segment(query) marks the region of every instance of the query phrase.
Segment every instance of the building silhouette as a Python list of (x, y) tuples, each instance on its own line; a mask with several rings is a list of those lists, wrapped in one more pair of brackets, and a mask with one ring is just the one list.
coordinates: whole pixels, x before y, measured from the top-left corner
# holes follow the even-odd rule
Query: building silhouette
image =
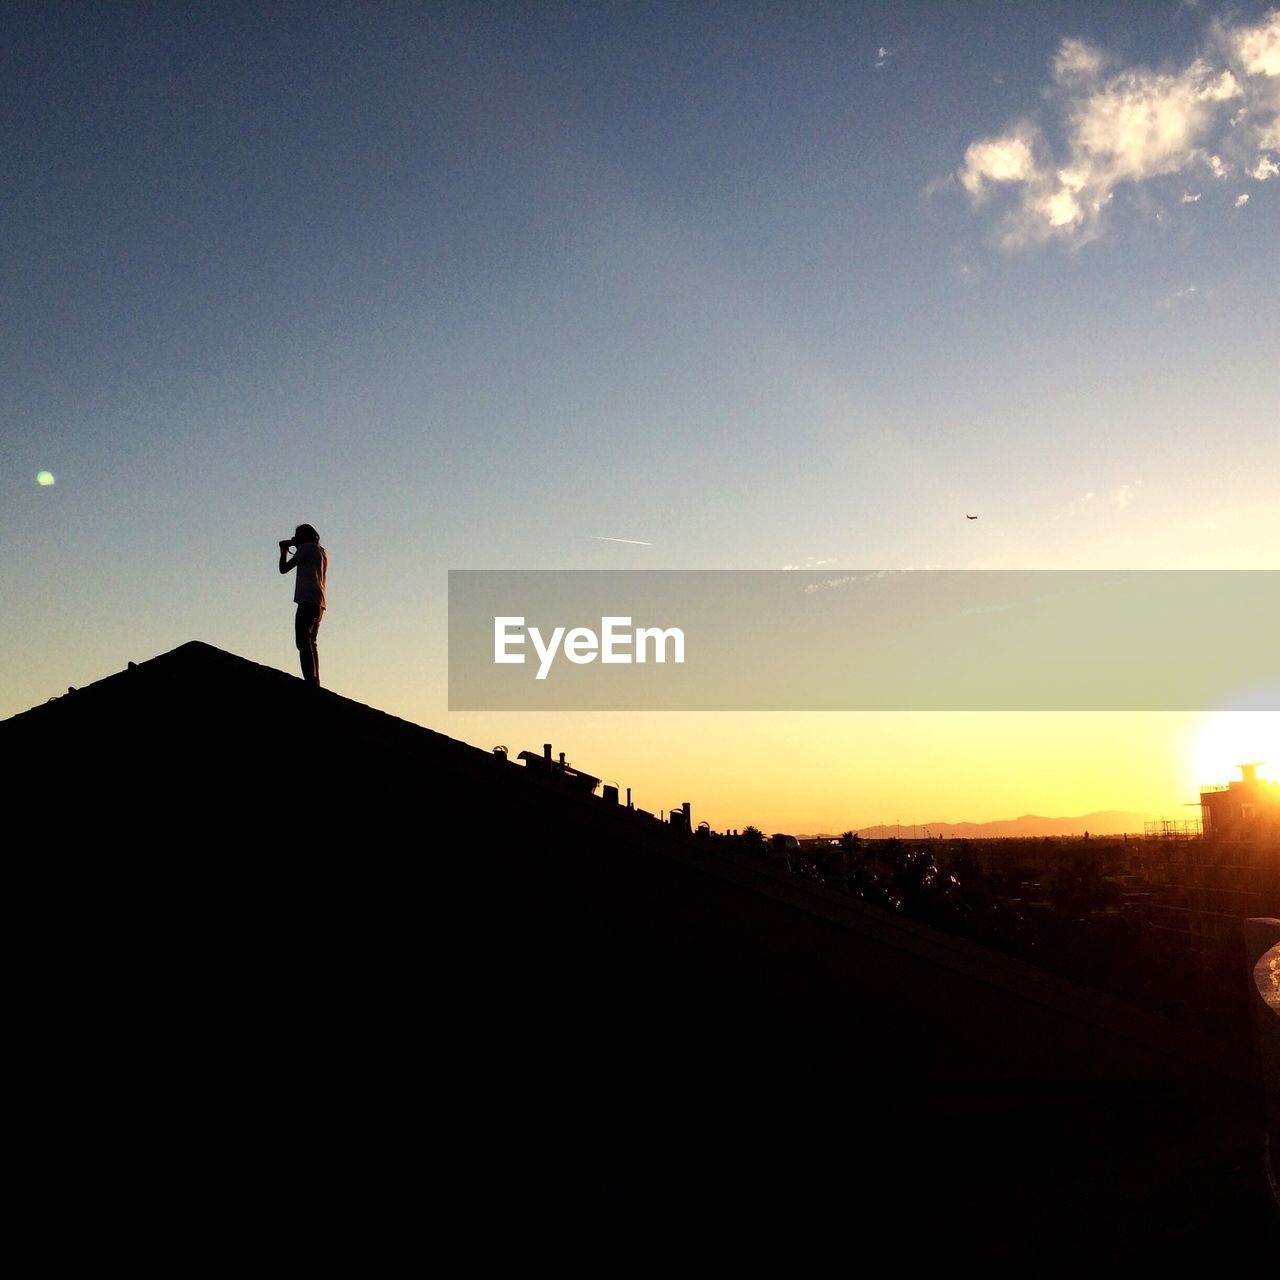
[(1238, 764), (1242, 777), (1225, 785), (1202, 787), (1200, 801), (1204, 836), (1209, 839), (1253, 841), (1280, 840), (1280, 783), (1259, 778), (1256, 773), (1262, 762)]
[(1225, 785), (1201, 787), (1202, 838), (1162, 841), (1156, 846), (1161, 854), (1155, 921), (1158, 926), (1196, 950), (1239, 944), (1246, 918), (1280, 916), (1280, 784), (1257, 778), (1257, 763), (1240, 765), (1242, 778)]

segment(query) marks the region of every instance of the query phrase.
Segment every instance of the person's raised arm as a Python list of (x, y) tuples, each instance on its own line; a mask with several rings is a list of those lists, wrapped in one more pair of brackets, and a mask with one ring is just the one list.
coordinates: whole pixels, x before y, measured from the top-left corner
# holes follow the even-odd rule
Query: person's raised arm
[(292, 560), (288, 559), (288, 550), (294, 544), (288, 540), (284, 540), (279, 543), (280, 558), (279, 563), (279, 573), (284, 574), (296, 567), (297, 561), (296, 553)]

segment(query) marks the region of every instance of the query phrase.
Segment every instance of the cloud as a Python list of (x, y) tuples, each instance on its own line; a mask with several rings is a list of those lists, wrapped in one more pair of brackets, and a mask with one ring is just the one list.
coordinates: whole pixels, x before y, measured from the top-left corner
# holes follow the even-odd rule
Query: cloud
[(892, 49), (882, 46), (877, 49), (875, 66), (877, 70), (884, 67), (890, 59), (894, 57), (900, 50), (901, 46)]
[(1265, 181), (1270, 178), (1280, 176), (1280, 166), (1268, 155), (1264, 155), (1253, 169), (1248, 170), (1249, 176), (1260, 182)]
[(1248, 202), (1250, 197), (1248, 193), (1243, 193), (1238, 195), (1234, 203), (1234, 207), (1238, 209), (1244, 206)]
[(1201, 199), (1201, 193), (1198, 192), (1194, 194), (1188, 193), (1184, 193), (1181, 198), (1181, 203), (1185, 204), (1196, 203)]
[(650, 547), (656, 545), (650, 542), (633, 539), (596, 535), (591, 535), (589, 540), (594, 540), (633, 545)]
[(1157, 302), (1159, 306), (1166, 309), (1189, 302), (1197, 296), (1198, 286), (1193, 284), (1179, 289)]
[(1068, 38), (1063, 40), (1053, 62), (1054, 79), (1060, 83), (1093, 80), (1101, 73), (1108, 61), (1106, 54), (1079, 39)]
[(1247, 74), (1280, 77), (1280, 8), (1270, 11), (1255, 28), (1238, 28), (1227, 33), (1227, 39), (1233, 43), (1235, 53)]
[(814, 594), (821, 591), (838, 589), (851, 583), (868, 582), (893, 577), (901, 574), (922, 571), (937, 571), (943, 566), (936, 564), (925, 564), (921, 569), (911, 566), (901, 569), (883, 569), (831, 578), (815, 583), (808, 583), (802, 588), (804, 594)]
[(815, 558), (810, 556), (803, 564), (795, 563), (785, 564), (780, 568), (784, 571), (793, 571), (810, 570), (826, 566), (835, 562), (836, 557)]
[[(1051, 128), (1029, 118), (1014, 122), (1001, 134), (972, 141), (955, 176), (975, 208), (1001, 195), (1007, 207), (999, 227), (998, 242), (1009, 251), (1055, 241), (1081, 245), (1102, 233), (1105, 213), (1120, 188), (1167, 176), (1205, 170), (1221, 180), (1232, 170), (1231, 160), (1259, 179), (1274, 175), (1268, 149), (1280, 150), (1280, 9), (1271, 10), (1255, 26), (1211, 26), (1205, 52), (1177, 70), (1156, 70), (1141, 66), (1117, 67), (1107, 53), (1078, 38), (1063, 39), (1051, 63)], [(1185, 194), (1184, 204), (1199, 199)]]
[[(1087, 491), (1055, 514), (1055, 521), (1073, 517), (1084, 512), (1101, 510), (1103, 504), (1123, 510), (1127, 510), (1142, 494), (1143, 482), (1140, 478), (1120, 485), (1101, 496), (1095, 491)], [(1195, 287), (1191, 286), (1189, 290), (1181, 291), (1188, 294), (1194, 293)]]
[(965, 154), (965, 162), (958, 174), (961, 184), (976, 202), (985, 198), (987, 185), (991, 183), (1026, 183), (1035, 176), (1039, 167), (1034, 151), (1038, 140), (1034, 128), (1025, 124), (1014, 132), (1004, 137), (979, 141), (970, 145)]
[(806, 584), (803, 589), (805, 594), (813, 594), (819, 591), (836, 589), (847, 584), (864, 580), (859, 575), (850, 575), (838, 578), (829, 579), (824, 582)]
[[(1143, 482), (1139, 479), (1131, 483), (1122, 484), (1111, 492), (1109, 496), (1111, 502), (1121, 510), (1127, 509), (1139, 497)], [(1194, 285), (1190, 291), (1194, 292)]]
[(1217, 46), (1225, 51), (1228, 64), (1234, 68), (1242, 87), (1242, 105), (1232, 118), (1231, 144), (1243, 168), (1263, 162), (1268, 151), (1280, 150), (1280, 8), (1271, 9), (1255, 26), (1229, 27), (1219, 23), (1212, 29)]

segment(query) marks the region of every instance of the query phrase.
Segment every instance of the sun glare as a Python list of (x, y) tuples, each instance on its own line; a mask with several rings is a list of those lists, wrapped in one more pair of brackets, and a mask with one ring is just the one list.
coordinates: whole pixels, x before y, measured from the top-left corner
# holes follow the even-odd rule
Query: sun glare
[(1264, 762), (1258, 776), (1275, 780), (1280, 779), (1280, 712), (1218, 712), (1205, 717), (1191, 737), (1189, 758), (1195, 781), (1201, 785), (1224, 784), (1240, 776), (1235, 766), (1247, 762)]

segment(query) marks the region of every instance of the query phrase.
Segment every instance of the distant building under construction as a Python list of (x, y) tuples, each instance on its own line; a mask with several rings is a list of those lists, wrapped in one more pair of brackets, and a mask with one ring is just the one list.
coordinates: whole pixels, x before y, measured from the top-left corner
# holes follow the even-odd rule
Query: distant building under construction
[(1182, 839), (1166, 846), (1162, 885), (1158, 891), (1157, 924), (1182, 936), (1189, 945), (1201, 949), (1207, 942), (1238, 937), (1245, 918), (1280, 915), (1280, 783), (1257, 778), (1258, 762), (1239, 765), (1243, 777), (1226, 785), (1202, 787), (1200, 796), (1202, 839)]
[(1257, 778), (1260, 761), (1238, 765), (1243, 777), (1226, 785), (1202, 787), (1200, 800), (1203, 832), (1207, 839), (1252, 840), (1280, 839), (1280, 783)]

